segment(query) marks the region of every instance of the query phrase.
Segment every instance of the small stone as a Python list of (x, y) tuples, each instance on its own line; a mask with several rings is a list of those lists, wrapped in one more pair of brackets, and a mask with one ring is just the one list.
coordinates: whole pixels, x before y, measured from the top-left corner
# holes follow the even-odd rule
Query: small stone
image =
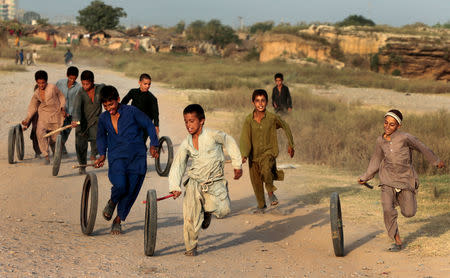
[(35, 216), (35, 214), (31, 213), (30, 216)]
[(364, 266), (363, 268), (362, 266), (362, 270), (370, 270), (368, 267)]
[(247, 221), (244, 222), (247, 224), (251, 223), (247, 220)]
[(380, 264), (384, 264), (384, 261), (383, 260), (379, 260), (375, 263)]
[(17, 221), (15, 222), (22, 222), (23, 220), (19, 218), (15, 220)]
[(204, 260), (201, 262), (204, 264), (207, 262)]
[(272, 267), (271, 266), (267, 266), (264, 268), (268, 269), (272, 269)]

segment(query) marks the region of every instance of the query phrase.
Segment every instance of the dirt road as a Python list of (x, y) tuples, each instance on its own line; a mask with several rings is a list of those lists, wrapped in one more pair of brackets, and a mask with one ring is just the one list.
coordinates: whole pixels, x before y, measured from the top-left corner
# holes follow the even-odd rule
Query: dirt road
[[(169, 199), (158, 203), (159, 217), (156, 253), (154, 257), (145, 257), (143, 244), (144, 206), (141, 202), (149, 188), (157, 189), (158, 196), (166, 194), (168, 189), (167, 178), (160, 177), (155, 173), (153, 160), (149, 158), (149, 170), (139, 197), (123, 227), (124, 235), (110, 236), (110, 223), (103, 220), (100, 213), (109, 197), (110, 186), (106, 169), (93, 170), (99, 179), (99, 211), (93, 236), (83, 236), (79, 224), (80, 195), (84, 178), (70, 167), (76, 163), (73, 132), (68, 142), (69, 157), (63, 159), (59, 177), (51, 177), (51, 166), (40, 165), (40, 161), (33, 159), (29, 130), (25, 132), (25, 160), (12, 165), (7, 163), (7, 129), (23, 119), (32, 93), (34, 68), (28, 72), (18, 73), (0, 73), (0, 277), (261, 277), (427, 277), (445, 277), (450, 271), (450, 257), (421, 257), (410, 252), (390, 253), (385, 251), (389, 243), (384, 231), (380, 211), (370, 212), (379, 214), (379, 222), (371, 223), (344, 214), (350, 209), (343, 200), (345, 246), (346, 256), (339, 259), (334, 256), (330, 235), (328, 199), (331, 192), (355, 190), (350, 186), (355, 177), (334, 174), (320, 168), (304, 165), (286, 171), (286, 180), (279, 184), (278, 196), (281, 202), (279, 208), (270, 210), (265, 215), (255, 215), (250, 212), (256, 205), (245, 165), (243, 178), (238, 181), (232, 180), (230, 164), (226, 170), (232, 202), (232, 214), (221, 220), (213, 219), (210, 228), (200, 234), (199, 257), (185, 257), (182, 235), (182, 201)], [(176, 147), (186, 135), (181, 112), (188, 99), (185, 95), (158, 86), (157, 81), (150, 90), (158, 97), (160, 108), (161, 134), (170, 136)], [(117, 87), (122, 96), (131, 88), (137, 86), (137, 81), (111, 71), (91, 67), (96, 76), (96, 82), (110, 84)], [(43, 65), (49, 74), (49, 82), (54, 82), (65, 75), (65, 67), (57, 65)], [(323, 176), (333, 177), (333, 184), (323, 181)], [(207, 115), (208, 122), (215, 122), (214, 116)], [(364, 215), (364, 203), (357, 208)]]

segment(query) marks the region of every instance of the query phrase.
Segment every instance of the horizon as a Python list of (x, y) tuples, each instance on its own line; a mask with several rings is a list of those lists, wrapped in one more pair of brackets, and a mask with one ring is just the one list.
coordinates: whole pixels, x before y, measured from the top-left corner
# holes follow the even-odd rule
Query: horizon
[[(387, 0), (372, 1), (368, 0), (343, 0), (338, 3), (333, 0), (319, 0), (313, 3), (302, 0), (282, 0), (277, 2), (278, 7), (272, 1), (264, 0), (252, 0), (244, 1), (230, 0), (226, 2), (219, 1), (197, 0), (188, 2), (181, 0), (173, 0), (162, 3), (154, 1), (138, 0), (125, 1), (121, 0), (104, 0), (105, 4), (115, 7), (122, 7), (128, 16), (121, 19), (121, 24), (127, 27), (159, 25), (167, 27), (176, 25), (180, 20), (188, 24), (196, 20), (208, 21), (212, 19), (219, 19), (222, 23), (236, 28), (242, 25), (249, 26), (257, 22), (272, 21), (277, 25), (281, 23), (289, 23), (293, 25), (301, 22), (312, 23), (316, 22), (333, 23), (340, 21), (353, 14), (360, 15), (372, 20), (378, 25), (389, 25), (397, 27), (421, 22), (430, 26), (439, 23), (443, 24), (450, 21), (450, 1), (446, 0), (414, 1), (398, 0), (393, 3)], [(23, 10), (36, 12), (53, 23), (74, 22), (79, 11), (89, 5), (92, 0), (82, 0), (74, 2), (68, 2), (56, 0), (20, 0), (17, 7)], [(327, 7), (326, 11), (322, 7)]]

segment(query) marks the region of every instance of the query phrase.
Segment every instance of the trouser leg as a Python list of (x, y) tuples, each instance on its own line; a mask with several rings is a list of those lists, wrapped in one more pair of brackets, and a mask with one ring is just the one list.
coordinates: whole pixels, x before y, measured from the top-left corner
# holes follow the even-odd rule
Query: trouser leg
[(183, 215), (184, 221), (183, 232), (186, 250), (189, 251), (197, 247), (199, 234), (204, 217), (203, 211), (202, 198), (198, 188), (198, 183), (193, 181), (189, 181), (186, 187), (185, 194), (183, 201)]
[(266, 190), (268, 193), (273, 192), (277, 190), (273, 183), (273, 174), (272, 170), (275, 164), (275, 160), (274, 158), (270, 156), (266, 156), (261, 162), (261, 173), (262, 179), (265, 185)]
[[(129, 174), (121, 179), (120, 189), (115, 192), (116, 193), (113, 200), (113, 198), (110, 199), (115, 203), (117, 203), (117, 214), (123, 222), (125, 221), (139, 193), (143, 183), (145, 175)], [(118, 200), (118, 202), (114, 201)]]
[[(61, 131), (61, 136), (63, 145), (63, 149), (65, 149), (65, 145), (66, 141), (67, 141), (72, 129), (70, 128), (68, 129), (64, 129), (66, 130)], [(63, 126), (65, 126), (71, 124), (72, 120), (72, 118), (71, 116), (67, 116), (64, 120)]]
[(42, 153), (40, 149), (36, 131), (37, 127), (38, 115), (37, 113), (32, 117), (31, 122), (32, 129), (31, 127), (30, 139), (32, 140), (33, 149), (36, 155), (40, 155)]
[(78, 161), (80, 165), (84, 165), (87, 164), (87, 157), (88, 141), (87, 137), (79, 134), (76, 134), (75, 143), (77, 158)]
[(91, 140), (89, 141), (91, 150), (90, 156), (92, 157), (96, 157), (94, 156), (98, 155), (98, 151), (96, 143), (96, 140)]
[(253, 162), (249, 162), (249, 172), (252, 185), (255, 196), (258, 204), (258, 208), (263, 208), (266, 206), (265, 201), (264, 191), (262, 178), (261, 177), (260, 168), (258, 163), (251, 161)]
[(231, 210), (231, 203), (229, 197), (227, 184), (227, 180), (221, 180), (215, 182), (209, 186), (208, 192), (202, 193), (204, 201), (204, 210), (213, 214), (218, 218), (222, 218), (229, 214)]
[(417, 209), (417, 202), (415, 193), (411, 191), (407, 190), (403, 190), (398, 193), (397, 194), (398, 198), (398, 202), (401, 210), (402, 215), (409, 218), (409, 217), (413, 217), (416, 213)]
[(383, 185), (381, 188), (381, 200), (383, 211), (385, 227), (390, 238), (394, 239), (398, 231), (398, 225), (397, 223), (398, 213), (395, 207), (397, 204), (397, 197), (394, 188), (387, 186)]
[(46, 133), (47, 129), (45, 127), (38, 122), (36, 130), (36, 135), (39, 146), (39, 148), (43, 156), (46, 157), (48, 156), (49, 139), (48, 138), (44, 138), (44, 136), (47, 132)]

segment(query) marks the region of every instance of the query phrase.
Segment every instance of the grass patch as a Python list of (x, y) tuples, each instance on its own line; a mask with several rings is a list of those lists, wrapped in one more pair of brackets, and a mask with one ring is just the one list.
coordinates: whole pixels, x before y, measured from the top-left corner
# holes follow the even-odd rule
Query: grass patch
[[(286, 63), (285, 61), (279, 60), (263, 63), (254, 60), (244, 61), (237, 61), (231, 58), (210, 57), (191, 55), (178, 55), (161, 53), (155, 54), (132, 52), (117, 52), (92, 47), (88, 49), (82, 47), (73, 50), (75, 62), (94, 64), (98, 66), (104, 66), (122, 72), (131, 77), (136, 77), (143, 72), (148, 72), (156, 81), (168, 83), (178, 88), (223, 90), (237, 87), (258, 88), (273, 84), (273, 75), (276, 71), (285, 73), (285, 79), (290, 83), (301, 83), (323, 85), (337, 84), (352, 87), (365, 87), (391, 89), (402, 92), (419, 93), (450, 93), (450, 84), (434, 81), (398, 79), (392, 76), (375, 73), (370, 71), (347, 68), (340, 70), (327, 66), (311, 66)], [(65, 48), (58, 48), (39, 52), (41, 62), (62, 62)]]
[(0, 65), (0, 71), (11, 72), (22, 72), (27, 71), (26, 67), (23, 65), (9, 64), (5, 64), (7, 65)]

